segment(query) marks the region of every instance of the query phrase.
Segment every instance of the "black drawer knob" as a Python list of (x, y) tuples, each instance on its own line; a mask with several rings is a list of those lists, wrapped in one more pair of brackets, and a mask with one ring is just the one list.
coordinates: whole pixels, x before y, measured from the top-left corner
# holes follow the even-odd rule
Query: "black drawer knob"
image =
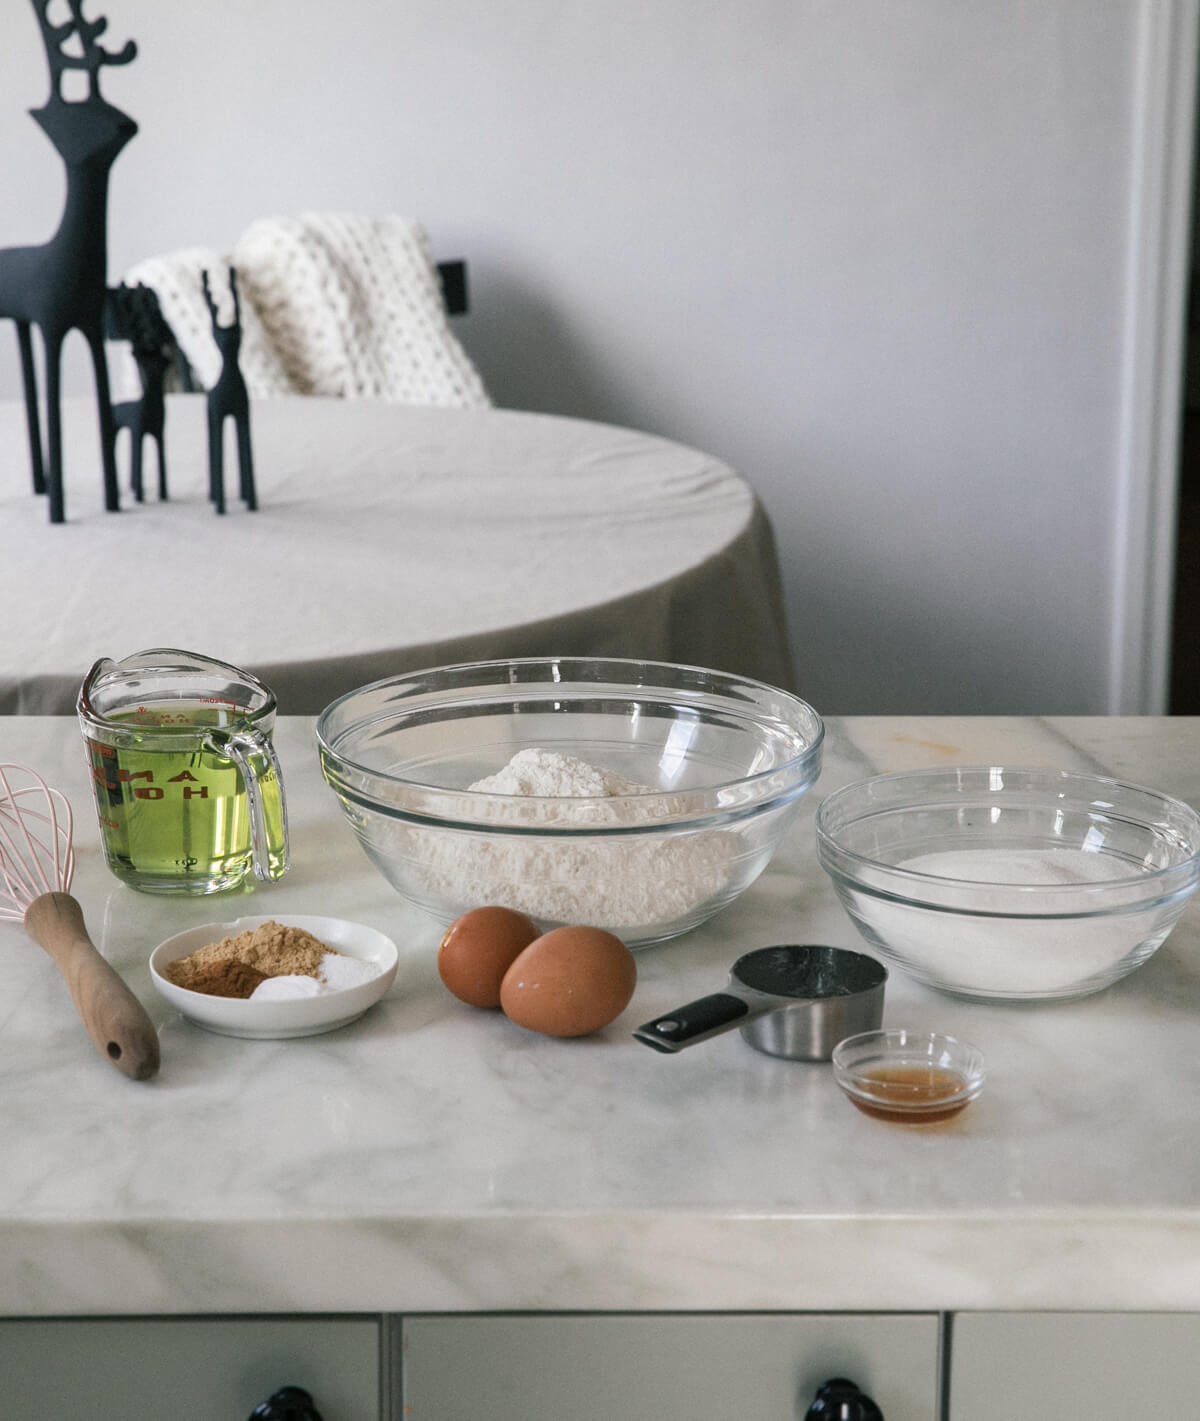
[(311, 1396), (306, 1390), (298, 1387), (286, 1386), (276, 1391), (252, 1412), (249, 1421), (322, 1421)]
[(814, 1400), (806, 1414), (806, 1421), (883, 1421), (882, 1413), (874, 1401), (862, 1392), (854, 1382), (844, 1378), (833, 1378), (821, 1385), (818, 1389)]

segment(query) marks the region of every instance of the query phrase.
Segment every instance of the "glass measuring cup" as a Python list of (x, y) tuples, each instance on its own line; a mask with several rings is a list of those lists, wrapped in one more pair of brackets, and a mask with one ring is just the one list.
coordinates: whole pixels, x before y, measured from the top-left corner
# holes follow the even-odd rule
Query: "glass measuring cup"
[(255, 676), (212, 658), (171, 648), (153, 648), (117, 661), (101, 657), (88, 671), (78, 696), (77, 712), (88, 755), (104, 853), (111, 872), (134, 888), (151, 893), (199, 895), (225, 891), (241, 884), (251, 869), (264, 882), (284, 875), (289, 857), (286, 810), (280, 767), (271, 737), (277, 708), (274, 694)]

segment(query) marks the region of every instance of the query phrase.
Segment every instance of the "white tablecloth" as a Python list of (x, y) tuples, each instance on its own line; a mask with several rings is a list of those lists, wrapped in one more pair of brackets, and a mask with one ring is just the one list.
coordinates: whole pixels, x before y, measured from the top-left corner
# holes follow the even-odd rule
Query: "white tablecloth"
[(336, 695), (393, 673), (462, 660), (525, 655), (611, 655), (686, 662), (746, 674), (790, 688), (792, 679), (772, 531), (745, 479), (707, 454), (631, 430), (565, 418), (507, 411), (429, 409), (366, 401), (278, 398), (255, 403), (251, 420), (259, 510), (249, 512), (240, 501), (231, 425), (227, 425), (226, 515), (217, 515), (207, 497), (207, 439), (203, 396), (170, 396), (165, 430), (170, 500), (159, 503), (154, 449), (146, 443), (146, 502), (138, 505), (129, 493), (127, 436), (117, 444), (123, 510), (104, 512), (94, 402), (69, 400), (64, 411), (65, 524), (49, 524), (46, 500), (33, 494), (20, 402), (0, 402), (0, 592), (5, 610), (0, 641), (0, 713), (69, 713), (85, 670), (101, 655), (118, 658), (151, 646), (172, 646), (202, 652), (255, 671), (273, 687), (285, 714), (316, 714)]

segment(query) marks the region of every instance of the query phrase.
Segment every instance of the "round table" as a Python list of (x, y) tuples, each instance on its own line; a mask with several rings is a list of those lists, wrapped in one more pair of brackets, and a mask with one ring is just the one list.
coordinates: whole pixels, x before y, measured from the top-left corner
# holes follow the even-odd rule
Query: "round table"
[(274, 688), (283, 713), (313, 715), (343, 692), (394, 673), (465, 660), (538, 655), (605, 655), (685, 662), (748, 675), (791, 689), (792, 677), (773, 533), (747, 480), (709, 455), (644, 433), (581, 420), (514, 411), (425, 408), (373, 401), (280, 397), (254, 402), (251, 422), (258, 509), (240, 502), (232, 423), (226, 425), (224, 516), (209, 501), (205, 400), (201, 394), (168, 397), (166, 444), (169, 499), (159, 502), (154, 448), (146, 443), (145, 503), (129, 493), (127, 435), (117, 442), (123, 509), (104, 511), (94, 402), (80, 397), (64, 407), (65, 523), (50, 525), (45, 498), (33, 494), (21, 402), (0, 402), (0, 503), (5, 545), (0, 581), (7, 613), (0, 677), (0, 713), (71, 713), (81, 680), (93, 660), (162, 645), (198, 651), (255, 671)]

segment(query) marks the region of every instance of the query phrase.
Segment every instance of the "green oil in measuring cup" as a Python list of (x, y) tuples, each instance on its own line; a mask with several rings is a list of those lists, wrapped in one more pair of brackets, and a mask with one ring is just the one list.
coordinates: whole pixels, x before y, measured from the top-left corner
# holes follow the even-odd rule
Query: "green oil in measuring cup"
[[(108, 743), (86, 738), (103, 846), (108, 864), (115, 876), (146, 892), (204, 894), (237, 887), (252, 868), (254, 857), (250, 797), (241, 771), (233, 759), (203, 743), (207, 730), (232, 730), (244, 718), (238, 708), (223, 702), (171, 700), (109, 715), (106, 723), (116, 731)], [(268, 877), (280, 877), (287, 866), (282, 796), (276, 771), (263, 754), (250, 751), (249, 758), (261, 793), (266, 830)]]

